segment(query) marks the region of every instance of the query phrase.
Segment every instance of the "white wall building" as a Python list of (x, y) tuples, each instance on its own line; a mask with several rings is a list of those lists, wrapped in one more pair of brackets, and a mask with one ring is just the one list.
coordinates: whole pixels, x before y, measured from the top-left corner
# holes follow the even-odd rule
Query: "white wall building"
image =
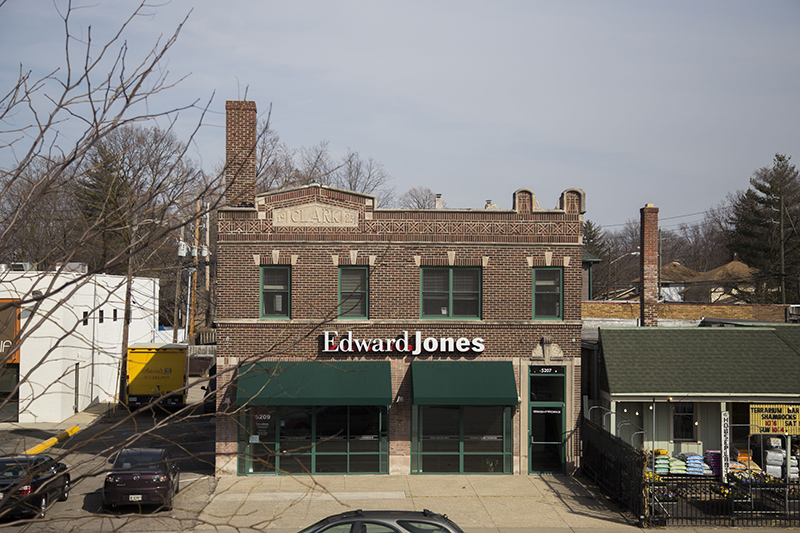
[[(16, 271), (0, 264), (0, 308), (10, 305), (17, 309), (20, 346), (18, 357), (6, 359), (4, 389), (12, 379), (14, 370), (18, 372), (19, 388), (18, 422), (60, 422), (93, 404), (116, 401), (121, 361), (125, 294), (125, 276), (107, 275), (86, 275), (79, 272), (66, 272)], [(133, 278), (129, 343), (154, 342), (158, 326), (159, 280), (154, 278)], [(0, 322), (3, 339), (14, 338), (13, 319)], [(50, 295), (37, 302), (31, 300), (42, 295)], [(11, 350), (10, 343), (4, 342), (3, 350)], [(4, 409), (6, 417), (12, 407), (11, 403)]]

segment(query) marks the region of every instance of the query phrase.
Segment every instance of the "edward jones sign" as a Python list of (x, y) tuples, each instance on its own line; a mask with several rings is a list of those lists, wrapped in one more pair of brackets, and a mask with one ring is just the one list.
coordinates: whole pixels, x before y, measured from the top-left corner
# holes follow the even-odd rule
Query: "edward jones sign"
[(452, 337), (437, 338), (433, 337), (423, 337), (421, 331), (416, 331), (412, 336), (406, 331), (394, 338), (382, 339), (378, 338), (368, 339), (354, 338), (351, 330), (340, 336), (338, 331), (323, 331), (323, 353), (362, 353), (366, 352), (385, 353), (408, 353), (412, 355), (418, 355), (422, 353), (482, 353), (485, 348), (483, 339), (478, 337), (470, 339), (465, 337), (456, 338)]

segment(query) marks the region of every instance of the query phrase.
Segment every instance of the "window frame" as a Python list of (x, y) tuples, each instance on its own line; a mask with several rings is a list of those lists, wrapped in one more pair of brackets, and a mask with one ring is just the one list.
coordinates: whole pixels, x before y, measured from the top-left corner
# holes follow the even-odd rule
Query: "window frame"
[[(532, 272), (532, 316), (533, 320), (564, 320), (564, 272), (562, 267), (533, 267)], [(558, 312), (554, 315), (537, 315), (536, 310), (536, 302), (537, 292), (536, 288), (537, 272), (546, 272), (559, 272), (559, 291)]]
[[(261, 265), (259, 276), (260, 285), (259, 290), (259, 317), (265, 319), (291, 319), (292, 269), (290, 265), (269, 265), (265, 266)], [(285, 291), (270, 290), (269, 294), (283, 293), (285, 292), (287, 296), (285, 305), (286, 313), (274, 314), (266, 314), (264, 306), (265, 300), (265, 295), (267, 291), (264, 287), (264, 280), (265, 272), (271, 270), (284, 270), (287, 274), (287, 285)]]
[[(419, 295), (419, 313), (420, 319), (429, 320), (482, 320), (482, 267), (476, 267), (431, 266), (424, 266), (420, 268)], [(454, 304), (454, 273), (457, 271), (473, 271), (477, 272), (478, 280), (477, 295), (477, 315), (465, 315), (453, 316)], [(424, 309), (425, 294), (424, 285), (425, 271), (448, 271), (448, 286), (447, 290), (448, 304), (448, 312), (446, 315), (440, 314), (425, 314)], [(469, 294), (464, 291), (457, 294)]]
[[(671, 440), (674, 442), (698, 442), (698, 433), (697, 429), (698, 415), (697, 404), (694, 402), (673, 402), (671, 405)], [(676, 423), (679, 417), (682, 419), (691, 417), (691, 422), (692, 434), (690, 437), (678, 436), (676, 434)], [(676, 412), (676, 407), (684, 405), (691, 406), (691, 413), (687, 412)]]
[[(355, 265), (353, 266), (345, 266), (339, 267), (338, 278), (338, 310), (337, 314), (339, 319), (348, 320), (362, 320), (369, 319), (369, 279), (370, 275), (368, 266)], [(363, 280), (356, 289), (349, 293), (343, 295), (342, 286), (342, 274), (347, 271), (359, 271), (363, 272)], [(359, 294), (363, 294), (365, 305), (365, 313), (356, 315), (344, 315), (343, 311), (347, 301), (351, 297)]]

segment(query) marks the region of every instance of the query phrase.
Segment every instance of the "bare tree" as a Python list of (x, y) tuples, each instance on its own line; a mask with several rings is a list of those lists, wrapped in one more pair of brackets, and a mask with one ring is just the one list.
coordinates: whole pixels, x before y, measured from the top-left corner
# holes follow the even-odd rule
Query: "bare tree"
[(418, 186), (408, 190), (398, 198), (398, 206), (405, 209), (434, 209), (436, 206), (436, 195), (430, 188)]
[(393, 189), (390, 184), (392, 178), (386, 171), (383, 165), (372, 158), (362, 159), (359, 153), (354, 150), (349, 150), (342, 163), (332, 174), (331, 184), (336, 187), (348, 190), (360, 192), (376, 196), (377, 207), (385, 207), (392, 201)]
[[(9, 322), (3, 324), (4, 348), (0, 371), (4, 381), (15, 364), (20, 369), (10, 390), (1, 390), (0, 411), (17, 394), (22, 411), (30, 401), (50, 398), (66, 384), (77, 382), (77, 371), (92, 372), (87, 361), (62, 361), (64, 346), (88, 346), (94, 353), (112, 349), (95, 344), (82, 326), (97, 315), (121, 289), (126, 297), (120, 323), (125, 325), (141, 294), (133, 278), (159, 275), (155, 269), (168, 268), (166, 254), (173, 254), (180, 228), (205, 215), (223, 196), (217, 177), (203, 176), (186, 157), (185, 148), (192, 140), (177, 141), (171, 130), (179, 110), (198, 109), (201, 121), (210, 102), (200, 106), (196, 100), (164, 109), (158, 97), (181, 81), (170, 79), (163, 63), (177, 39), (185, 20), (179, 22), (174, 33), (131, 60), (136, 43), (126, 41), (127, 31), (152, 9), (144, 2), (137, 4), (105, 43), (94, 42), (92, 28), (76, 33), (75, 19), (81, 13), (69, 2), (55, 6), (62, 15), (65, 43), (62, 60), (41, 75), (21, 67), (17, 81), (0, 92), (0, 260), (10, 262), (32, 261), (31, 285), (13, 284), (5, 276), (0, 312)], [(73, 484), (102, 475), (107, 466), (104, 457), (119, 447), (139, 443), (144, 435), (137, 430), (90, 457), (72, 449), (53, 450), (53, 455), (70, 458)], [(82, 314), (71, 301), (101, 273), (120, 273), (82, 306)], [(113, 349), (120, 366), (115, 371), (124, 379), (127, 336), (124, 332), (121, 344), (116, 338)], [(37, 333), (56, 321), (59, 329), (41, 350), (33, 348)], [(61, 373), (47, 383), (35, 382), (38, 369), (46, 365), (57, 365)], [(77, 261), (88, 263), (88, 269), (71, 270), (69, 264)], [(23, 348), (24, 365), (11, 358)], [(196, 209), (198, 199), (209, 200), (202, 211)], [(166, 421), (188, 416), (184, 410)], [(102, 390), (102, 394), (114, 396), (115, 390)], [(0, 18), (7, 2), (0, 1)], [(123, 413), (120, 422), (133, 414)]]

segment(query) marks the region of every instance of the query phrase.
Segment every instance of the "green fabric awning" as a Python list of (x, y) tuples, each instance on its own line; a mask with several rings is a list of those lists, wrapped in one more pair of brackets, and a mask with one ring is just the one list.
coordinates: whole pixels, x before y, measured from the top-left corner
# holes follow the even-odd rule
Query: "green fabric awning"
[(271, 362), (242, 365), (239, 370), (238, 378), (237, 401), (238, 405), (388, 405), (392, 403), (391, 370), (389, 361), (305, 361), (303, 362)]
[(413, 402), (418, 405), (517, 405), (519, 402), (513, 365), (511, 361), (412, 361), (412, 374)]

